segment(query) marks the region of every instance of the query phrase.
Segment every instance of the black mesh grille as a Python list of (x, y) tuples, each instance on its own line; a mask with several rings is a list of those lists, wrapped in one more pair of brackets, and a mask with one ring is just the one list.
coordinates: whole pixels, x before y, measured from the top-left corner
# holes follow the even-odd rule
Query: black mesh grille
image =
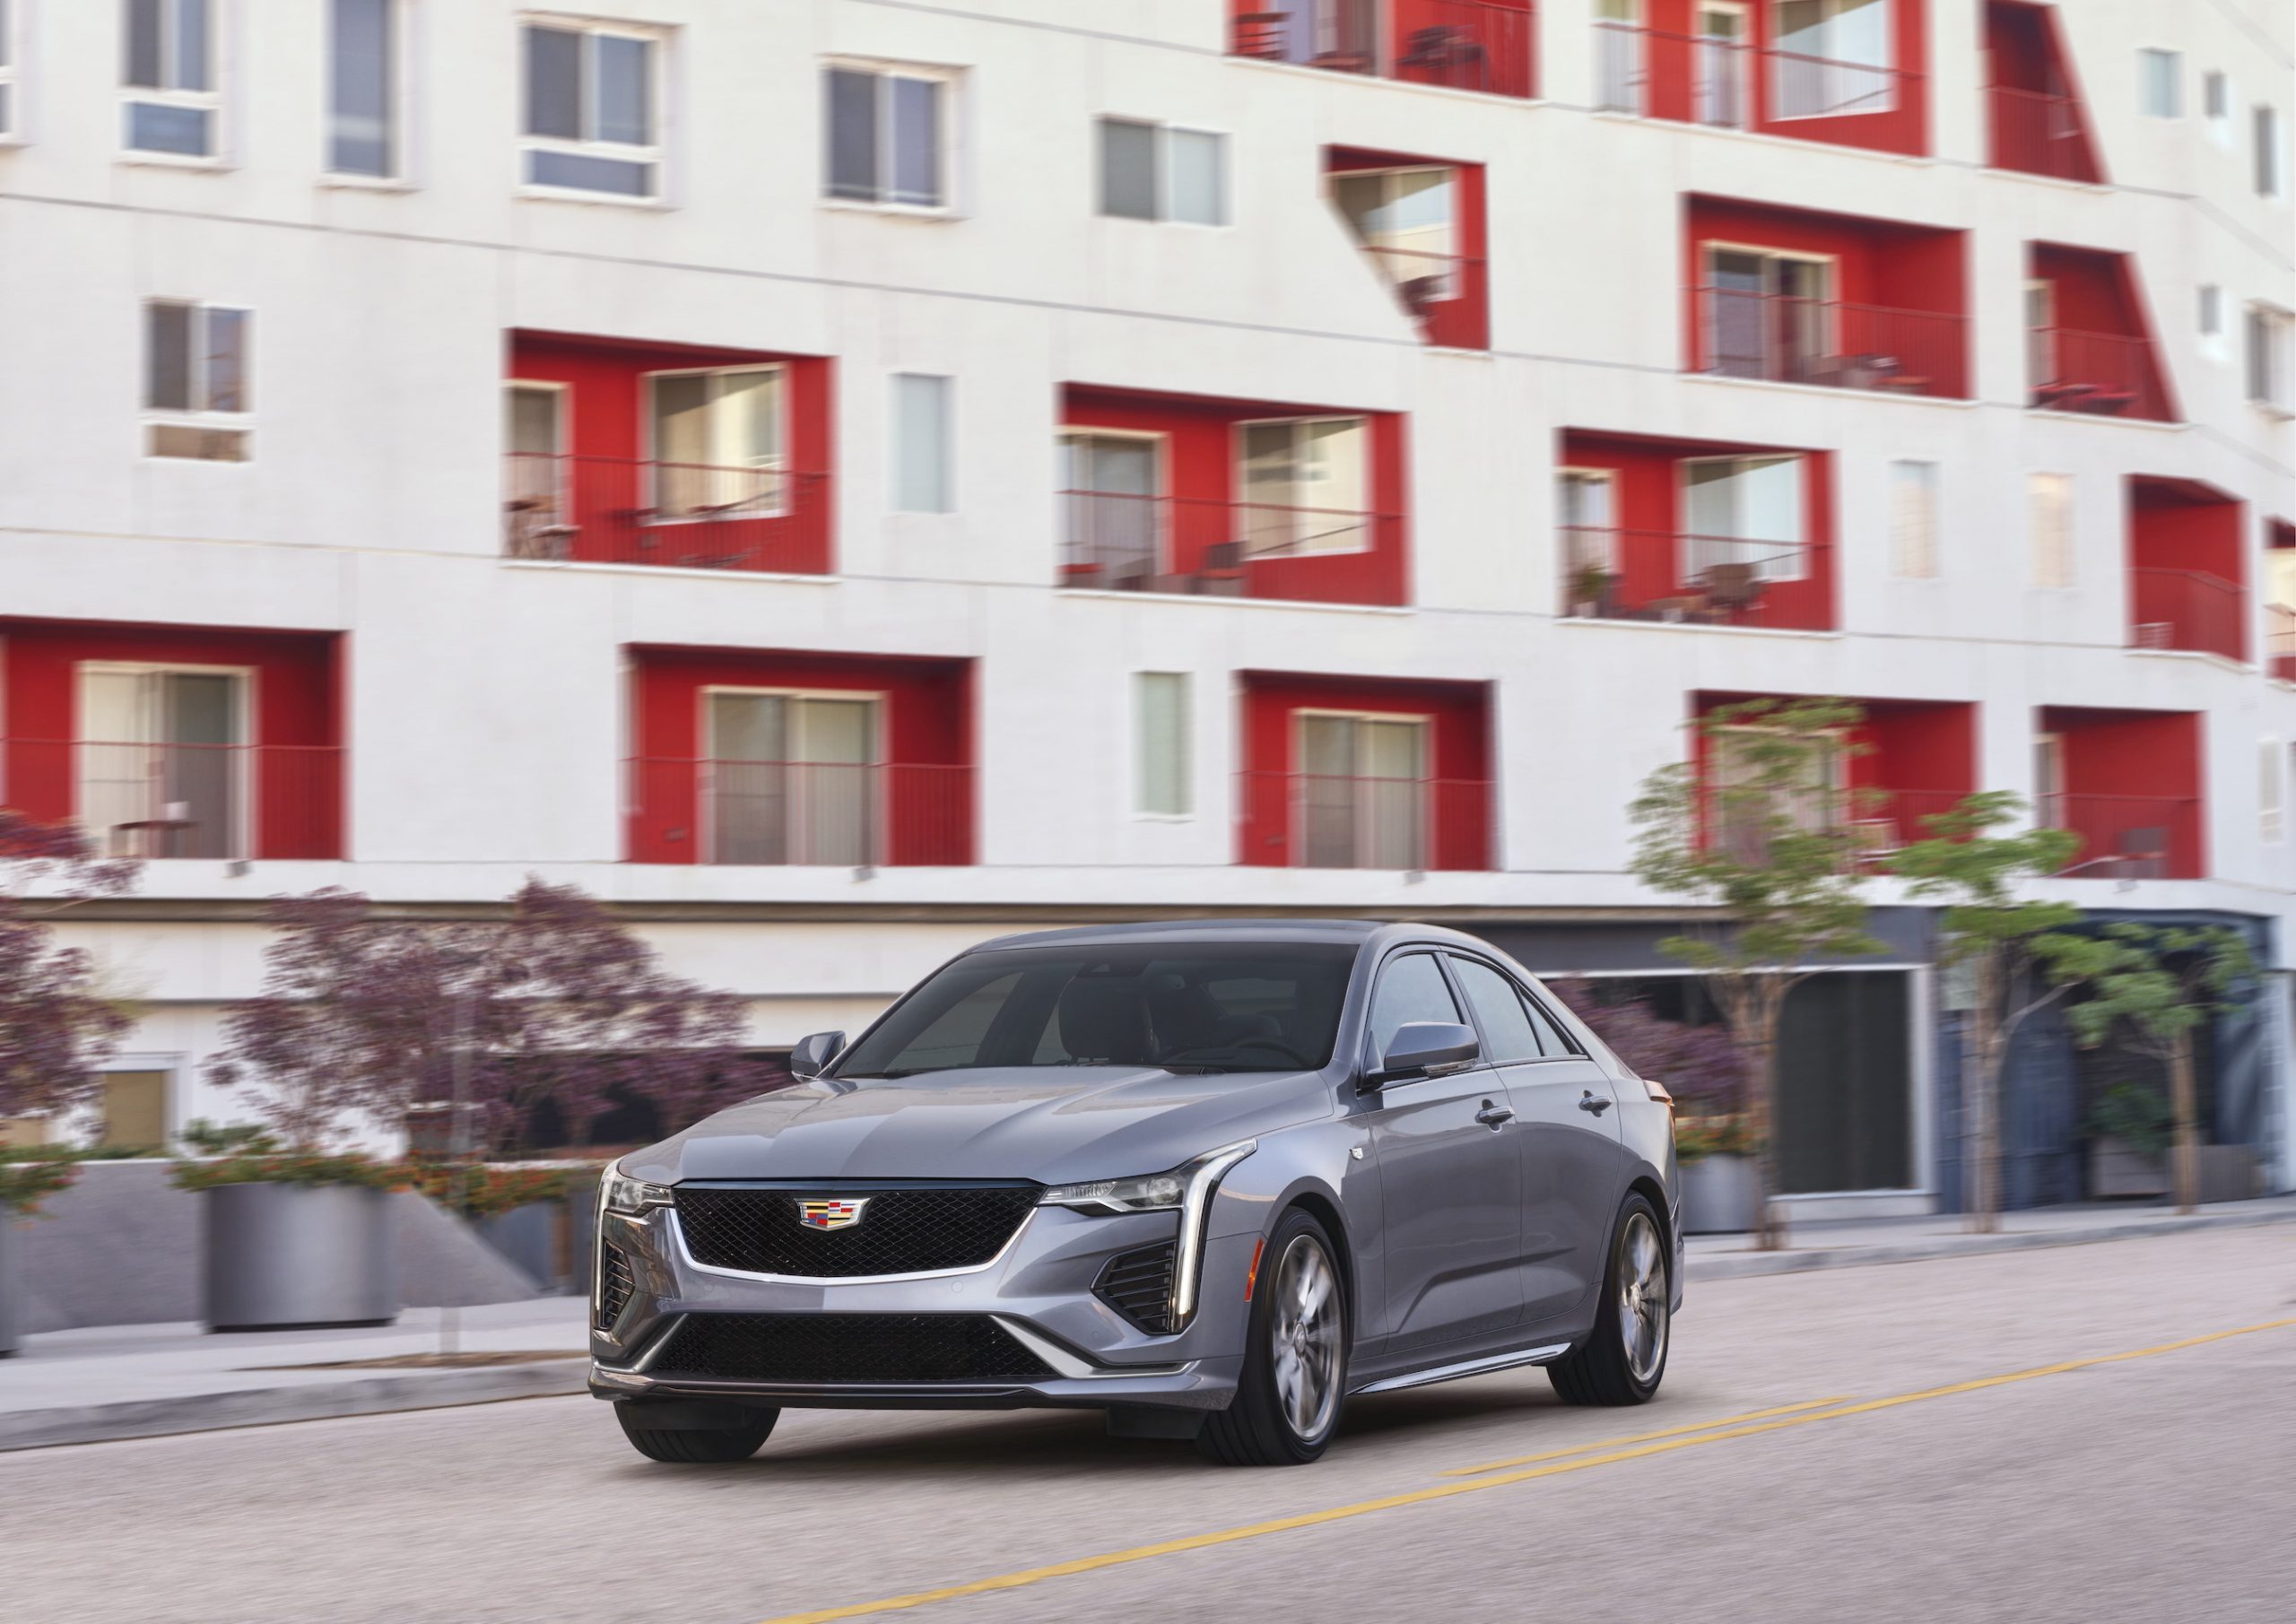
[(984, 1381), (1048, 1376), (1052, 1371), (988, 1316), (977, 1315), (879, 1315), (821, 1313), (793, 1315), (692, 1314), (677, 1325), (662, 1354), (648, 1368), (657, 1378), (688, 1377), (764, 1383), (891, 1383)]
[(601, 1252), (598, 1293), (595, 1322), (601, 1329), (611, 1329), (626, 1306), (634, 1289), (633, 1281), (627, 1258), (619, 1248), (607, 1245)]
[[(860, 1186), (822, 1190), (681, 1187), (675, 1204), (687, 1246), (697, 1262), (713, 1266), (799, 1277), (834, 1278), (900, 1274), (977, 1266), (995, 1258), (1038, 1201), (1039, 1186), (1007, 1185), (873, 1190)], [(809, 1199), (866, 1200), (858, 1222), (839, 1229), (816, 1229), (801, 1223), (801, 1203)]]
[(1152, 1334), (1166, 1334), (1171, 1332), (1171, 1299), (1178, 1242), (1171, 1241), (1121, 1254), (1108, 1261), (1093, 1288), (1094, 1293), (1137, 1328)]

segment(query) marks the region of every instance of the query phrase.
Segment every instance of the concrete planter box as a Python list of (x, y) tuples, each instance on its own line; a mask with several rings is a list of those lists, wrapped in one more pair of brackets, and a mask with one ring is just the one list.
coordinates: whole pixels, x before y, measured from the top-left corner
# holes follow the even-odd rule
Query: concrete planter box
[(482, 1238), (545, 1290), (566, 1291), (576, 1276), (577, 1263), (570, 1204), (564, 1199), (531, 1203), (475, 1221), (474, 1227)]
[(276, 1330), (391, 1323), (399, 1309), (390, 1195), (385, 1192), (353, 1186), (252, 1183), (213, 1186), (200, 1194), (205, 1226), (203, 1249), (204, 1319), (210, 1331)]
[(1759, 1194), (1756, 1169), (1750, 1158), (1724, 1153), (1682, 1163), (1680, 1169), (1683, 1194), (1683, 1227), (1684, 1234), (1744, 1233), (1757, 1227)]
[(2092, 1199), (2158, 1198), (2168, 1195), (2172, 1188), (2168, 1154), (2140, 1151), (2118, 1138), (2105, 1136), (2093, 1141), (2090, 1148), (2089, 1194)]
[(20, 1229), (24, 1220), (11, 1208), (0, 1204), (0, 1358), (11, 1357), (20, 1350), (23, 1333), (23, 1316), (21, 1306), (25, 1288), (21, 1261)]

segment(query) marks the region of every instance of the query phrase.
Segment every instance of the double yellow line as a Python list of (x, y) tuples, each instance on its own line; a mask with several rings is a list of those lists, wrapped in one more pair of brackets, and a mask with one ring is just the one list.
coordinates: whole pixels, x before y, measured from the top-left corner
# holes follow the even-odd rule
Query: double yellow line
[(1342, 1506), (1127, 1549), (880, 1600), (777, 1618), (767, 1624), (824, 1624), (1009, 1590), (1157, 1558), (1227, 1544), (1726, 1440), (1747, 1437), (2102, 1366), (2164, 1355), (2240, 1336), (2296, 1326), (2296, 1318), (2284, 1318), (2180, 1340), (2139, 1350), (2100, 1355), (1864, 1402), (1822, 1399), (1533, 1455), (1449, 1470), (1442, 1474), (1453, 1481)]

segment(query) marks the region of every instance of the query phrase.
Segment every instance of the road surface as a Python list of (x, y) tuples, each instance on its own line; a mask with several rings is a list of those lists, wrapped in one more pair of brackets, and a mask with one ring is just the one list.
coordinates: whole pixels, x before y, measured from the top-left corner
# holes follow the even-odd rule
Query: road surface
[(758, 1458), (735, 1468), (663, 1468), (630, 1452), (603, 1404), (555, 1399), (30, 1452), (0, 1458), (0, 1614), (14, 1624), (335, 1624), (338, 1621), (754, 1624), (796, 1618), (883, 1617), (942, 1624), (1075, 1620), (2284, 1620), (2296, 1615), (2296, 1226), (1718, 1282), (1692, 1291), (1661, 1400), (1636, 1411), (1566, 1411), (1535, 1371), (1361, 1401), (1326, 1460), (1308, 1470), (1238, 1472), (1203, 1465), (1186, 1445), (1109, 1440), (1086, 1415), (790, 1413)]

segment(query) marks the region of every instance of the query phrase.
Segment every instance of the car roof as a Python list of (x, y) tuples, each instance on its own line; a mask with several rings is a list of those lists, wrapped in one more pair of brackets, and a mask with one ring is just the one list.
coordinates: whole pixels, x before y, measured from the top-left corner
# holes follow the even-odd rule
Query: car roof
[(1048, 930), (991, 939), (969, 951), (976, 952), (1062, 945), (1260, 942), (1274, 943), (1319, 942), (1359, 946), (1367, 942), (1421, 939), (1479, 946), (1475, 940), (1439, 927), (1344, 918), (1215, 918), (1135, 923)]

